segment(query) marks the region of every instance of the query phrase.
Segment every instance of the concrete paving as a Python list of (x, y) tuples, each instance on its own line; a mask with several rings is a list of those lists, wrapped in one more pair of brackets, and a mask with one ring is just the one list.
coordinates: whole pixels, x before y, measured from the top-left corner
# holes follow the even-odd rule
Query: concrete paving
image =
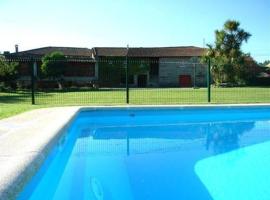
[(16, 116), (1, 120), (0, 121), (0, 200), (15, 199), (25, 184), (39, 168), (51, 148), (57, 141), (60, 135), (64, 133), (66, 125), (76, 114), (80, 107), (63, 107), (59, 108), (47, 108), (30, 111)]

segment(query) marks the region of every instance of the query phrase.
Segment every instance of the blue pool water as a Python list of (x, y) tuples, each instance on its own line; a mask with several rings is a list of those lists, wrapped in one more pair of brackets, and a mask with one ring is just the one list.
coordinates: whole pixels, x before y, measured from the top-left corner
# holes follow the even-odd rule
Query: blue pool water
[(50, 154), (41, 168), (24, 189), (18, 198), (35, 200), (48, 199), (62, 200), (66, 199), (99, 200), (162, 200), (166, 199), (197, 200), (258, 199), (262, 200), (270, 198), (270, 130), (270, 107), (239, 107), (235, 108), (157, 108), (102, 109), (90, 110), (80, 112), (70, 125), (67, 131)]

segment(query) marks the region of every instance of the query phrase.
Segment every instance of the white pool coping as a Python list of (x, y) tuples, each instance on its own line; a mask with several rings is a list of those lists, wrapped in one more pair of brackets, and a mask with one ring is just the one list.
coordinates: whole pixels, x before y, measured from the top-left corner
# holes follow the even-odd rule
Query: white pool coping
[(65, 129), (65, 126), (79, 110), (79, 107), (67, 107), (63, 108), (50, 108), (34, 110), (20, 114), (16, 116), (1, 120), (0, 121), (0, 200), (15, 199), (17, 195), (22, 189), (25, 184), (39, 168), (51, 148), (55, 143), (57, 139)]
[(226, 107), (228, 108), (233, 107), (260, 106), (270, 106), (270, 104), (227, 104), (223, 105), (217, 104), (202, 104), (198, 105), (131, 105), (109, 106), (85, 106), (81, 107), (77, 106), (73, 107), (61, 107), (45, 108), (29, 111), (6, 119), (0, 120), (0, 199), (15, 199), (18, 194), (39, 168), (46, 157), (52, 146), (54, 146), (61, 135), (65, 133), (65, 129), (67, 126), (68, 122), (72, 120), (80, 110), (107, 108), (163, 108), (193, 108)]

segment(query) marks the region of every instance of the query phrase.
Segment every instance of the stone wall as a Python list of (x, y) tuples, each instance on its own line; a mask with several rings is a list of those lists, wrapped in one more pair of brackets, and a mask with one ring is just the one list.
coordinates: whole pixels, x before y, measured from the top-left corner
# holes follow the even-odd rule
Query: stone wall
[(206, 67), (205, 65), (197, 64), (192, 64), (195, 62), (190, 58), (160, 58), (159, 63), (159, 84), (160, 86), (169, 87), (180, 87), (179, 80), (179, 76), (182, 75), (188, 75), (192, 78), (191, 79), (192, 86), (200, 87), (206, 85)]

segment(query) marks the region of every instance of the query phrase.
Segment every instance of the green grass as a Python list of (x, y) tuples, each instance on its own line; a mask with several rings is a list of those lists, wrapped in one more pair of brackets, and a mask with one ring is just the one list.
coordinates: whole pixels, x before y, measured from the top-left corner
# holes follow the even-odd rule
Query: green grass
[[(87, 90), (81, 91), (66, 91), (40, 92), (36, 94), (36, 106), (31, 106), (31, 92), (0, 93), (0, 118), (4, 118), (10, 116), (29, 110), (42, 107), (73, 105), (123, 105), (126, 101), (126, 94), (124, 89), (107, 90), (103, 89), (104, 90), (92, 91)], [(198, 104), (207, 103), (207, 89), (205, 88), (196, 89), (190, 88), (162, 88), (158, 89), (130, 89), (130, 104)], [(270, 87), (240, 87), (238, 88), (212, 88), (211, 103), (270, 103)]]
[(0, 103), (0, 119), (12, 116), (23, 112), (38, 108), (42, 107), (41, 106), (22, 104), (16, 103), (18, 104), (6, 104)]

